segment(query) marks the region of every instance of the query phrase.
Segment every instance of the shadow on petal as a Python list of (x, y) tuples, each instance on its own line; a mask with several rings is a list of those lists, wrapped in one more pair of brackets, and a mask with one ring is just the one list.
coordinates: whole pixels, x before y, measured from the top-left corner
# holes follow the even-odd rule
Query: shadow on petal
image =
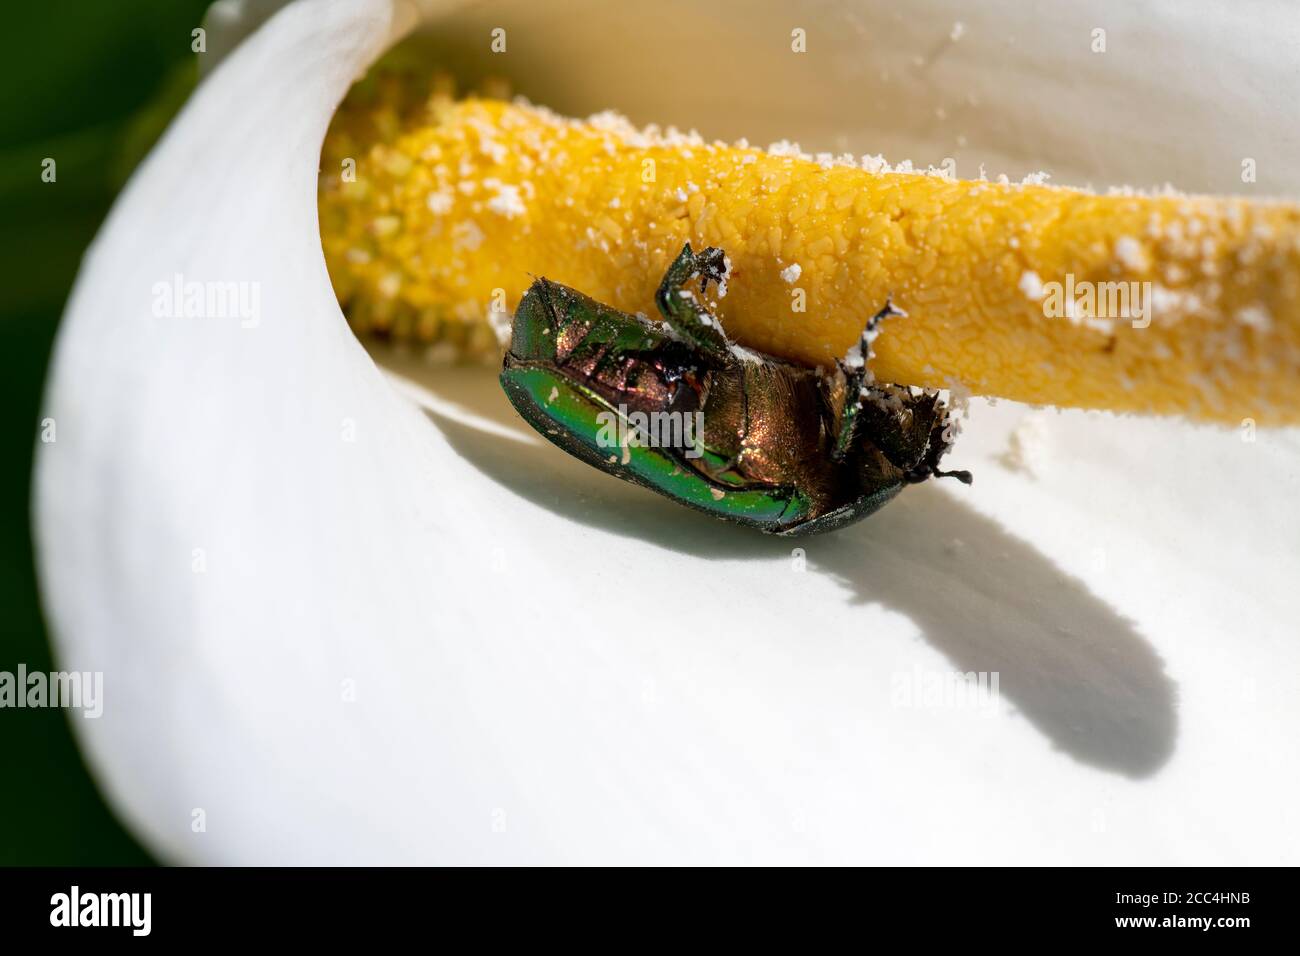
[[(638, 538), (665, 549), (716, 559), (789, 559), (793, 547), (803, 547), (809, 567), (838, 579), (854, 604), (877, 604), (907, 616), (958, 671), (999, 673), (1001, 695), (1058, 748), (1084, 764), (1137, 779), (1153, 775), (1172, 755), (1177, 734), (1176, 688), (1155, 651), (1131, 624), (1037, 550), (933, 484), (915, 487), (868, 520), (833, 534), (804, 539), (773, 538), (701, 515), (642, 489), (597, 472), (543, 442), (530, 447), (458, 420), (457, 415), (425, 408), (429, 418), (466, 460), (488, 477), (531, 502), (594, 528)], [(476, 369), (433, 375), (391, 358), (383, 364), (480, 420), (529, 434), (497, 387), (494, 375)], [(817, 627), (815, 610), (809, 609), (809, 627)]]

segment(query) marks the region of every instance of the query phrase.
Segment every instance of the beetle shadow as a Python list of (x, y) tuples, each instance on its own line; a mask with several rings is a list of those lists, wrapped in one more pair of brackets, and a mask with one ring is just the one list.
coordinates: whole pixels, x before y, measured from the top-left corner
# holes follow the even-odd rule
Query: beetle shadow
[[(1136, 779), (1152, 776), (1171, 756), (1177, 733), (1176, 688), (1152, 646), (1124, 619), (1036, 549), (932, 484), (915, 486), (868, 520), (828, 535), (794, 539), (770, 537), (708, 517), (592, 469), (545, 442), (528, 447), (426, 407), (426, 414), (461, 456), (485, 475), (529, 501), (584, 524), (641, 539), (665, 549), (716, 559), (790, 560), (793, 548), (803, 548), (809, 571), (831, 575), (848, 590), (852, 604), (880, 604), (911, 618), (929, 644), (946, 656), (957, 671), (998, 673), (1000, 695), (1056, 747), (1081, 763)], [(471, 413), (511, 430), (523, 428), (491, 375), (456, 376), (443, 394)], [(816, 607), (809, 607), (809, 628), (817, 628)]]

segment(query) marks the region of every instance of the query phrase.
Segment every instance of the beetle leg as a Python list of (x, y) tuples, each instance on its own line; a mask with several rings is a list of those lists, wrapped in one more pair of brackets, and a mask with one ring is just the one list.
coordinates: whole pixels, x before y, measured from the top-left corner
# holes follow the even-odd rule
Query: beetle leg
[(832, 461), (841, 461), (853, 447), (856, 439), (859, 416), (864, 399), (874, 387), (871, 382), (868, 364), (871, 354), (871, 344), (877, 335), (881, 323), (890, 316), (906, 316), (905, 312), (894, 308), (888, 296), (884, 307), (868, 320), (858, 342), (839, 363), (846, 380), (843, 408), (840, 417), (839, 430), (831, 453)]
[[(678, 256), (666, 271), (656, 295), (656, 304), (674, 333), (697, 349), (716, 359), (725, 360), (729, 351), (729, 343), (719, 320), (704, 306), (700, 296), (706, 291), (710, 280), (721, 284), (727, 276), (725, 256), (721, 249), (710, 247), (698, 254), (692, 251), (690, 244), (686, 243)], [(700, 295), (685, 286), (697, 276), (700, 280)]]

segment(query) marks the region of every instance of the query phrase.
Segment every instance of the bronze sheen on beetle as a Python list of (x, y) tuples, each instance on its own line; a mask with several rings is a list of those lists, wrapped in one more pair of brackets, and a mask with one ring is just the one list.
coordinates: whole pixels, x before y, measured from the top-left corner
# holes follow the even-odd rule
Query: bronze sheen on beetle
[(940, 470), (939, 463), (951, 446), (950, 413), (937, 394), (874, 382), (868, 367), (871, 341), (884, 319), (900, 313), (888, 303), (867, 321), (860, 342), (829, 371), (794, 364), (734, 346), (704, 302), (709, 282), (725, 283), (728, 269), (723, 250), (709, 247), (696, 255), (687, 243), (665, 274), (655, 297), (663, 323), (617, 311), (577, 291), (542, 278), (535, 281), (518, 304), (500, 381), (510, 401), (529, 424), (554, 444), (591, 465), (714, 516), (776, 534), (805, 535), (836, 529), (875, 512), (908, 484), (943, 475), (971, 483), (969, 472)]

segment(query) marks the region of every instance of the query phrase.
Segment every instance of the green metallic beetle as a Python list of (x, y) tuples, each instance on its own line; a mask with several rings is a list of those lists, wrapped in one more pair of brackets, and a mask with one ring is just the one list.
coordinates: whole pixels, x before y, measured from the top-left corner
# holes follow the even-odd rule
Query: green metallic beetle
[[(868, 321), (860, 341), (831, 372), (799, 366), (733, 346), (702, 300), (710, 282), (725, 283), (729, 267), (723, 251), (711, 247), (696, 255), (688, 243), (666, 273), (655, 297), (664, 323), (617, 311), (574, 290), (542, 278), (533, 282), (518, 306), (500, 380), (509, 399), (525, 420), (554, 444), (591, 465), (717, 517), (785, 536), (830, 531), (873, 513), (908, 484), (949, 475), (970, 484), (969, 472), (939, 470), (939, 462), (952, 443), (948, 410), (938, 395), (874, 382), (867, 368), (870, 342), (885, 317), (902, 314), (888, 304)], [(700, 295), (686, 287), (699, 278)]]

